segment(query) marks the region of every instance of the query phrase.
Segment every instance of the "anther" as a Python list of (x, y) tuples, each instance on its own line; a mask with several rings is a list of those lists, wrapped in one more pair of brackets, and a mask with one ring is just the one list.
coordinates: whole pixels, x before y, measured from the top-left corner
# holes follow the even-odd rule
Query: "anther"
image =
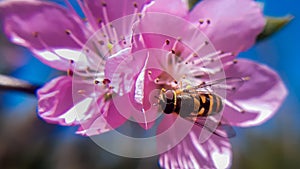
[(38, 37), (39, 33), (37, 32), (33, 32), (33, 35), (36, 39)]
[(137, 14), (137, 15), (140, 20), (142, 18), (142, 14), (140, 13)]
[(104, 45), (105, 44), (103, 40), (99, 40), (98, 42), (100, 45)]
[(203, 24), (204, 22), (203, 18), (202, 20), (201, 18), (199, 21), (200, 24)]
[(148, 75), (152, 75), (152, 71), (149, 70), (148, 73)]
[(209, 20), (208, 18), (206, 22), (208, 23), (206, 24), (208, 24), (212, 23), (211, 22), (210, 18)]
[(72, 59), (68, 61), (72, 64), (74, 63), (74, 60), (73, 61)]
[(242, 80), (246, 81), (250, 80), (250, 77), (248, 76), (244, 77), (243, 76)]
[(65, 32), (68, 36), (69, 35), (71, 34), (71, 31), (68, 29), (66, 29)]
[(156, 78), (155, 81), (155, 83), (158, 83), (159, 82), (159, 78)]
[(210, 43), (207, 41), (204, 42), (206, 46), (207, 45)]
[(102, 19), (100, 18), (97, 19), (98, 24), (101, 24), (102, 23)]
[(102, 4), (103, 7), (107, 7), (107, 3), (103, 1)]
[(176, 53), (175, 50), (171, 50), (171, 53), (174, 54)]
[(165, 42), (167, 46), (168, 45), (170, 44), (170, 40), (167, 39)]
[(237, 64), (238, 62), (237, 58), (236, 60), (235, 58), (233, 61), (233, 64)]
[(94, 80), (94, 84), (99, 84), (100, 82), (98, 80)]
[(73, 71), (70, 69), (67, 70), (67, 75), (69, 76), (73, 76)]
[(134, 8), (138, 8), (138, 6), (137, 2), (134, 2), (133, 4)]
[(102, 82), (104, 85), (107, 85), (112, 82), (108, 79), (104, 79)]
[(79, 94), (83, 94), (87, 91), (83, 90), (78, 90), (77, 93)]

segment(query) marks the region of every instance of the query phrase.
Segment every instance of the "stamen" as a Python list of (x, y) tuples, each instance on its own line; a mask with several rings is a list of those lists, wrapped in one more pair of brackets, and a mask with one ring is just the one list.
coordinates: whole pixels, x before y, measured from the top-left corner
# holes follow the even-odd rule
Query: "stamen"
[(119, 41), (116, 29), (115, 28), (112, 24), (111, 27), (111, 28), (113, 32), (114, 38), (114, 39), (116, 43), (119, 42)]
[(180, 41), (181, 43), (181, 37), (177, 37), (177, 38), (172, 47), (172, 52), (173, 50), (175, 54), (176, 46), (177, 46)]
[(199, 19), (199, 22), (198, 20), (200, 28), (204, 28), (211, 24), (211, 20), (209, 19), (203, 20), (205, 19)]
[(138, 6), (137, 2), (135, 2), (133, 3), (134, 7), (134, 8), (138, 8)]
[[(108, 24), (110, 23), (108, 16), (107, 7), (106, 1), (105, 3), (103, 0), (102, 5), (102, 10), (104, 18), (106, 24)], [(113, 36), (112, 29), (111, 31), (111, 26), (109, 25), (108, 28), (108, 36), (111, 37)]]
[(86, 20), (82, 19), (81, 18), (76, 11), (72, 5), (68, 0), (64, 0), (65, 3), (68, 9), (69, 9), (73, 16), (75, 16), (75, 19), (81, 23), (82, 21), (85, 22), (85, 21)]
[(155, 81), (157, 79), (153, 79), (152, 75), (152, 71), (148, 70), (148, 71), (147, 75), (149, 80), (151, 81)]
[(99, 23), (101, 24), (101, 28), (103, 35), (104, 38), (109, 42), (110, 41), (108, 32), (104, 23), (103, 22)]
[(39, 36), (39, 32), (33, 32), (33, 36), (39, 40), (39, 41), (46, 50), (51, 52), (52, 53), (63, 60), (65, 60), (65, 58), (59, 54), (53, 49), (47, 45), (43, 39)]
[(148, 123), (146, 117), (145, 111), (143, 107), (142, 109), (142, 113), (144, 118), (145, 126), (146, 131), (148, 128)]
[(162, 49), (166, 49), (164, 48), (170, 44), (170, 40), (168, 39), (166, 39), (164, 45), (163, 43)]
[(77, 37), (72, 34), (71, 30), (67, 29), (66, 28), (65, 32), (67, 35), (71, 37), (74, 41), (75, 42), (80, 46), (83, 47), (84, 45), (84, 43), (80, 41)]
[(200, 67), (196, 69), (191, 71), (191, 72), (193, 75), (199, 73), (204, 73), (209, 75), (213, 75), (217, 73), (222, 71), (222, 68), (214, 68), (216, 69), (208, 68)]
[[(194, 51), (197, 53), (207, 45), (209, 44), (207, 43), (209, 42), (205, 41)], [(193, 53), (189, 55), (183, 62), (185, 63), (189, 62), (193, 57), (194, 59), (195, 53)]]
[(88, 6), (85, 5), (84, 2), (80, 1), (82, 0), (77, 0), (77, 2), (82, 10), (87, 19), (91, 25), (94, 31), (95, 31), (100, 27), (98, 27), (96, 22), (92, 14), (90, 8), (89, 10)]
[(231, 66), (234, 65), (238, 64), (238, 60), (236, 59), (234, 59), (234, 60), (230, 62), (226, 62), (223, 67)]
[(234, 103), (226, 99), (225, 98), (224, 102), (226, 105), (241, 113), (245, 113), (245, 110), (241, 108), (241, 107)]

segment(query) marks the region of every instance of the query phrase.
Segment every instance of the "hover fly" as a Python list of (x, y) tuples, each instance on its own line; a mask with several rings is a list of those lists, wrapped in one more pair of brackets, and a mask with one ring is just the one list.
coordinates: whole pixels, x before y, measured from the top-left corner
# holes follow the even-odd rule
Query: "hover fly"
[[(173, 89), (167, 90), (162, 88), (159, 95), (158, 100), (158, 104), (163, 113), (168, 114), (174, 113), (181, 117), (191, 121), (195, 124), (199, 126), (203, 127), (214, 134), (223, 137), (228, 137), (230, 138), (235, 136), (235, 133), (233, 129), (229, 124), (225, 124), (220, 121), (218, 125), (219, 129), (225, 130), (226, 134), (212, 129), (207, 124), (207, 120), (212, 120), (213, 115), (219, 114), (222, 112), (224, 105), (224, 99), (220, 96), (212, 91), (206, 90), (208, 88), (219, 85), (228, 90), (234, 91), (235, 90), (242, 85), (245, 80), (248, 80), (248, 77), (244, 78), (227, 78), (218, 80), (208, 83), (204, 83), (197, 86), (189, 87), (188, 88), (172, 90)], [(235, 85), (228, 86), (220, 85), (223, 81)], [(222, 118), (223, 122), (226, 119)]]

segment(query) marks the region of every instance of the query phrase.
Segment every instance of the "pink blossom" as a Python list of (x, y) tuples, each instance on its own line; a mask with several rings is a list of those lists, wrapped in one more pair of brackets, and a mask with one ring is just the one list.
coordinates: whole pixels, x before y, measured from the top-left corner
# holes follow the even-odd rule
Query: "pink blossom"
[[(35, 55), (39, 59), (44, 63), (56, 69), (68, 72), (68, 76), (64, 76), (58, 77), (49, 82), (37, 92), (39, 98), (38, 113), (42, 118), (48, 122), (63, 125), (80, 125), (78, 133), (85, 135), (90, 135), (99, 134), (122, 125), (126, 119), (118, 113), (114, 107), (114, 104), (110, 102), (111, 90), (108, 84), (102, 84), (107, 82), (104, 74), (104, 70), (98, 74), (96, 79), (92, 72), (99, 71), (97, 63), (105, 63), (105, 59), (94, 55), (93, 58), (88, 58), (84, 61), (80, 60), (81, 51), (84, 47), (89, 48), (87, 41), (98, 29), (106, 27), (106, 35), (97, 39), (97, 44), (99, 48), (103, 49), (103, 53), (109, 52), (110, 56), (118, 55), (118, 51), (109, 48), (112, 44), (119, 43), (124, 52), (130, 52), (130, 43), (127, 38), (118, 43), (116, 38), (126, 37), (130, 34), (134, 18), (148, 0), (129, 1), (125, 0), (121, 2), (116, 0), (111, 0), (106, 2), (94, 1), (78, 1), (79, 4), (86, 18), (84, 19), (80, 18), (68, 1), (65, 1), (68, 9), (53, 3), (38, 1), (21, 1), (1, 2), (1, 10), (0, 14), (3, 21), (6, 34), (12, 42), (29, 48)], [(111, 27), (108, 23), (116, 19), (129, 15), (122, 28), (117, 30)], [(83, 77), (87, 79), (85, 82), (72, 80), (72, 76), (77, 77)], [(85, 86), (90, 85), (90, 90), (82, 90), (81, 86)], [(108, 126), (98, 123), (101, 120), (107, 121)], [(86, 50), (84, 52), (95, 52)], [(80, 88), (74, 87), (72, 91), (72, 85)], [(118, 3), (118, 7), (114, 6)]]
[[(276, 72), (266, 66), (244, 59), (235, 60), (239, 52), (247, 50), (254, 44), (256, 37), (263, 29), (265, 22), (259, 6), (253, 0), (229, 0), (215, 1), (205, 0), (200, 2), (189, 12), (186, 2), (179, 0), (143, 0), (133, 1), (127, 0), (121, 1), (113, 0), (102, 2), (92, 0), (90, 1), (78, 1), (87, 20), (82, 20), (75, 12), (69, 3), (67, 9), (51, 3), (36, 1), (21, 1), (3, 2), (0, 6), (0, 14), (4, 22), (4, 28), (7, 35), (14, 43), (27, 47), (44, 63), (56, 69), (68, 72), (68, 76), (61, 76), (49, 82), (42, 88), (38, 92), (39, 101), (38, 112), (41, 117), (48, 122), (62, 125), (75, 125), (80, 127), (76, 133), (89, 136), (99, 134), (121, 126), (131, 115), (144, 129), (149, 129), (155, 122), (158, 113), (157, 106), (153, 106), (153, 91), (159, 92), (162, 87), (175, 90), (181, 87), (195, 86), (223, 76), (239, 78), (242, 85), (237, 85), (237, 90), (233, 91), (234, 84), (224, 82), (220, 83), (232, 91), (227, 92), (223, 116), (217, 118), (223, 123), (234, 126), (246, 127), (258, 125), (269, 119), (277, 110), (287, 94), (284, 84)], [(213, 135), (203, 143), (198, 140), (201, 132), (206, 129), (195, 125), (181, 142), (172, 144), (181, 133), (174, 131), (169, 133), (168, 141), (157, 139), (158, 148), (169, 146), (169, 150), (160, 156), (159, 163), (164, 168), (230, 168), (232, 156), (231, 146), (227, 138)], [(157, 134), (164, 132), (175, 123), (178, 118), (172, 114), (165, 115), (158, 127)], [(113, 21), (127, 15), (120, 31)], [(104, 36), (92, 36), (100, 27)], [(222, 90), (208, 86), (213, 91), (222, 95)], [(93, 49), (95, 44), (100, 53)], [(207, 37), (203, 36), (199, 31), (204, 33)]]

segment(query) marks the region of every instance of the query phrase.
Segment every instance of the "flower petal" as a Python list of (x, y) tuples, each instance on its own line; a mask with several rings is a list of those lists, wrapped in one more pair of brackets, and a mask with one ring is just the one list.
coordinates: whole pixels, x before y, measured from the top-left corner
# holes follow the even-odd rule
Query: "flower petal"
[[(182, 57), (182, 59), (189, 57), (193, 53), (197, 54), (201, 57), (211, 53), (214, 49), (210, 44), (208, 39), (205, 34), (201, 31), (195, 26), (187, 20), (183, 18), (165, 13), (154, 12), (144, 13), (140, 21), (135, 24), (134, 30), (134, 34), (142, 36), (138, 37), (140, 41), (136, 40), (135, 42), (140, 42), (139, 46), (140, 50), (144, 48), (152, 48), (159, 49), (174, 53), (176, 55)], [(151, 26), (153, 25), (165, 25), (163, 26)]]
[[(74, 18), (78, 16), (71, 15), (66, 9), (52, 3), (36, 1), (7, 1), (0, 4), (0, 15), (4, 25), (4, 29), (7, 35), (14, 43), (30, 48), (42, 62), (60, 70), (66, 70), (69, 65), (69, 60), (72, 59), (76, 61), (77, 55), (64, 55), (70, 51), (75, 49), (80, 50), (81, 46), (68, 34), (69, 33), (78, 40), (84, 43), (86, 39), (83, 30), (84, 25), (77, 22)], [(68, 33), (65, 33), (67, 29)], [(55, 51), (60, 50), (60, 52)]]
[(95, 116), (92, 118), (83, 122), (82, 122), (80, 127), (77, 131), (76, 133), (79, 134), (87, 136), (91, 136), (101, 134), (116, 128), (120, 126), (128, 119), (124, 117), (124, 116), (120, 114), (116, 108), (114, 103), (112, 102), (104, 106), (100, 105), (94, 105), (98, 111), (99, 112), (97, 116)]
[(237, 91), (232, 94), (228, 94), (227, 99), (231, 102), (238, 106), (246, 112), (243, 113), (239, 112), (232, 108), (228, 106), (225, 107), (224, 114), (225, 118), (233, 125), (245, 127), (250, 126), (258, 125), (264, 122), (273, 116), (284, 100), (287, 95), (287, 90), (277, 73), (265, 65), (261, 65), (251, 61), (243, 59), (238, 61), (238, 63), (225, 69), (226, 77), (248, 77), (251, 79), (245, 82)]
[[(198, 25), (203, 32), (206, 33), (209, 38), (213, 43), (217, 50), (222, 50), (226, 52), (233, 52), (237, 53), (243, 51), (247, 49), (253, 45), (258, 34), (262, 32), (265, 24), (265, 20), (262, 13), (259, 5), (255, 1), (249, 0), (227, 0), (219, 1), (203, 0), (195, 6), (189, 15), (187, 19)], [(202, 24), (198, 23), (202, 19)]]
[[(168, 151), (162, 154), (159, 159), (159, 163), (162, 168), (169, 169), (178, 168), (183, 169), (187, 169), (194, 168), (192, 169), (209, 168), (229, 168), (231, 165), (232, 154), (231, 150), (231, 146), (228, 139), (213, 135), (205, 142), (201, 144), (199, 140), (199, 137), (202, 130), (199, 126), (194, 126), (189, 132), (185, 138), (178, 144), (174, 147)], [(166, 127), (170, 126), (170, 120), (171, 119), (165, 119), (171, 116), (167, 116), (161, 123), (158, 130), (162, 130), (162, 124)], [(174, 139), (174, 136), (178, 136), (178, 132), (175, 133), (175, 131), (173, 136), (170, 135), (169, 142), (172, 142), (172, 139)], [(161, 144), (159, 139), (157, 144)], [(165, 125), (167, 123), (169, 126)]]
[(117, 0), (105, 0), (101, 1), (95, 0), (84, 0), (87, 5), (87, 10), (90, 10), (91, 13), (94, 18), (96, 22), (102, 21), (105, 23), (103, 24), (108, 24), (110, 22), (125, 16), (133, 14), (137, 12), (140, 12), (143, 7), (147, 3), (152, 0), (133, 0), (135, 1), (129, 0), (121, 0), (123, 1)]
[(183, 0), (156, 0), (151, 2), (154, 2), (152, 3), (151, 3), (145, 8), (145, 12), (160, 12), (167, 13), (178, 16), (183, 17), (187, 15), (188, 13), (188, 5), (187, 1)]
[(72, 78), (68, 76), (61, 76), (59, 77), (54, 79), (46, 84), (45, 86), (38, 90), (37, 94), (38, 96), (38, 113), (40, 117), (50, 123), (52, 123), (64, 125), (74, 125), (77, 123), (73, 121), (70, 121), (70, 116), (68, 115), (63, 116), (67, 111), (73, 107), (72, 92)]
[(121, 50), (117, 53), (109, 57), (106, 62), (104, 72), (105, 70), (105, 77), (109, 79), (111, 81), (111, 85), (114, 87), (114, 91), (120, 95), (122, 95), (131, 91), (133, 87), (138, 75), (144, 66), (147, 55), (145, 52), (141, 53), (136, 53), (132, 54), (130, 48), (126, 48)]

